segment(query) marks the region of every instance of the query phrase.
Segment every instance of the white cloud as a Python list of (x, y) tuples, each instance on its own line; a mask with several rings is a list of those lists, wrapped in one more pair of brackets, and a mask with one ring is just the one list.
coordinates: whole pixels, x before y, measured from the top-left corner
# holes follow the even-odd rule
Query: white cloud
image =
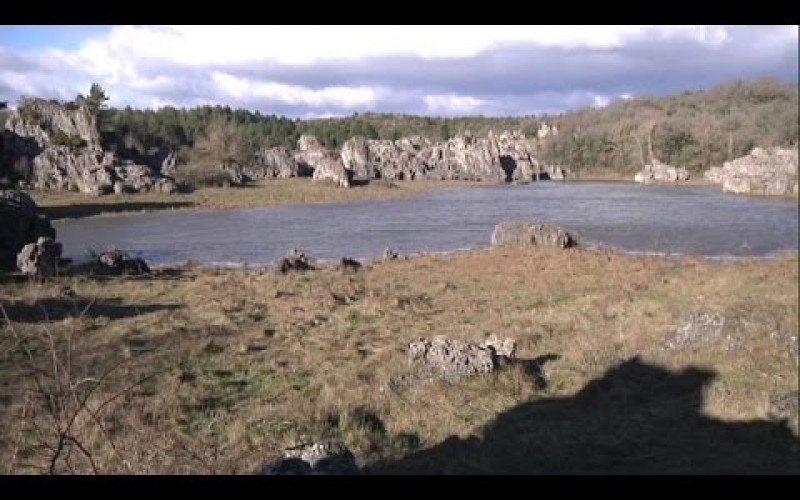
[(111, 96), (110, 104), (146, 107), (224, 104), (301, 117), (371, 110), (380, 111), (445, 114), (523, 114), (541, 110), (558, 111), (574, 107), (604, 106), (615, 96), (669, 92), (715, 84), (723, 80), (772, 74), (797, 79), (798, 26), (256, 26), (120, 26), (87, 39), (74, 50), (51, 47), (23, 51), (0, 46), (0, 100), (15, 101), (21, 93), (66, 99), (87, 91), (90, 83), (100, 82)]
[(369, 87), (355, 87), (339, 86), (327, 87), (317, 90), (297, 85), (290, 85), (274, 82), (263, 82), (253, 81), (220, 72), (214, 72), (212, 78), (218, 89), (227, 95), (235, 99), (263, 99), (287, 104), (313, 106), (361, 107), (368, 106), (376, 101), (377, 91)]
[(460, 113), (468, 113), (474, 111), (481, 106), (488, 103), (486, 101), (469, 96), (450, 94), (442, 94), (438, 95), (428, 95), (424, 96), (423, 100), (429, 111), (435, 113), (445, 113), (449, 114)]

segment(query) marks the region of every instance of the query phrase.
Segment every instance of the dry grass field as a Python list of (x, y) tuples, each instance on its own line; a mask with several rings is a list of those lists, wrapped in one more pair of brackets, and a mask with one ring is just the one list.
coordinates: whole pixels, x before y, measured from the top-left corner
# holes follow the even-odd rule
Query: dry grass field
[[(797, 421), (788, 425), (770, 418), (771, 399), (798, 389), (798, 254), (772, 260), (718, 262), (696, 257), (664, 258), (575, 249), (566, 250), (497, 248), (372, 263), (351, 274), (332, 268), (282, 275), (271, 269), (217, 269), (194, 266), (157, 269), (152, 277), (105, 278), (68, 274), (40, 286), (14, 276), (0, 277), (0, 323), (0, 460), (7, 473), (253, 473), (287, 446), (324, 438), (342, 438), (368, 473), (800, 473)], [(401, 390), (387, 383), (411, 371), (404, 349), (411, 340), (436, 335), (480, 343), (490, 335), (516, 338), (519, 361), (491, 375), (476, 375), (457, 382), (419, 381)], [(678, 349), (665, 349), (665, 341), (687, 314), (699, 310), (725, 316), (724, 338)]]

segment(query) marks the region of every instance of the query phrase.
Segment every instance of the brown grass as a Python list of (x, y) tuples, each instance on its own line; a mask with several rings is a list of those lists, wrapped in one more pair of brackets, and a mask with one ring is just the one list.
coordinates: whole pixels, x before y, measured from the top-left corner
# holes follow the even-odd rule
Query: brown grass
[[(104, 434), (90, 420), (79, 430), (101, 472), (195, 473), (247, 473), (294, 442), (332, 436), (343, 438), (363, 464), (390, 464), (418, 450), (438, 446), (449, 437), (481, 436), (483, 425), (521, 405), (549, 398), (571, 398), (619, 362), (639, 355), (648, 364), (673, 371), (696, 367), (714, 370), (719, 376), (704, 389), (703, 413), (722, 423), (767, 419), (770, 397), (797, 389), (798, 363), (785, 344), (770, 337), (774, 331), (798, 335), (798, 256), (767, 261), (713, 262), (698, 258), (667, 259), (581, 250), (505, 249), (434, 255), (371, 265), (352, 275), (329, 269), (284, 276), (270, 270), (228, 270), (187, 267), (159, 270), (153, 279), (98, 279), (69, 275), (43, 287), (10, 281), (0, 285), (0, 297), (18, 333), (34, 341), (44, 327), (57, 339), (72, 333), (74, 364), (85, 378), (123, 361), (97, 394), (99, 399), (149, 375), (153, 378), (103, 410)], [(541, 366), (546, 387), (518, 365), (491, 376), (476, 376), (452, 385), (441, 382), (422, 382), (397, 395), (382, 389), (389, 378), (410, 371), (403, 350), (409, 341), (438, 334), (477, 343), (492, 334), (517, 338), (519, 357), (530, 359), (552, 354), (560, 358)], [(0, 395), (3, 400), (0, 463), (14, 464), (12, 473), (47, 469), (47, 462), (29, 422), (37, 404), (21, 355), (6, 326), (0, 328)], [(716, 344), (692, 350), (663, 350), (664, 337), (691, 310), (708, 310), (723, 313), (744, 347), (730, 351)], [(47, 304), (54, 319), (46, 323), (32, 312), (36, 303)], [(67, 283), (85, 300), (61, 299), (57, 289)], [(468, 464), (478, 471), (497, 472), (483, 461)], [(76, 460), (72, 466), (83, 473), (92, 471)], [(562, 471), (581, 470), (565, 459)], [(550, 433), (536, 436), (537, 440), (556, 438)]]
[(29, 193), (52, 219), (75, 218), (107, 214), (137, 213), (160, 210), (248, 208), (281, 204), (344, 201), (397, 198), (417, 195), (431, 188), (480, 185), (480, 183), (460, 181), (397, 181), (393, 187), (377, 180), (365, 185), (344, 189), (322, 182), (314, 182), (309, 179), (292, 178), (266, 181), (236, 188), (204, 187), (189, 193), (168, 195), (157, 193), (125, 194), (91, 197), (77, 192), (53, 192), (33, 191)]

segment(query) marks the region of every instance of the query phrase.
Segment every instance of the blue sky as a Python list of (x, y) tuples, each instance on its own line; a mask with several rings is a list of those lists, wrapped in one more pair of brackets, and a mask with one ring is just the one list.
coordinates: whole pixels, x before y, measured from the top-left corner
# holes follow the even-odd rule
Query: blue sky
[(111, 105), (155, 108), (166, 105), (185, 107), (203, 104), (220, 104), (297, 117), (335, 116), (370, 111), (438, 115), (520, 115), (559, 112), (584, 106), (602, 106), (617, 98), (644, 93), (661, 94), (705, 88), (727, 80), (771, 76), (798, 81), (798, 26), (249, 26), (0, 26), (0, 101), (16, 102), (23, 96), (70, 99), (98, 81), (111, 97)]
[(83, 41), (92, 36), (99, 36), (107, 33), (111, 30), (111, 26), (92, 25), (88, 26), (70, 26), (47, 25), (43, 26), (0, 26), (0, 45), (6, 49), (19, 50), (41, 49), (50, 47), (54, 47), (66, 50), (73, 50), (78, 49)]

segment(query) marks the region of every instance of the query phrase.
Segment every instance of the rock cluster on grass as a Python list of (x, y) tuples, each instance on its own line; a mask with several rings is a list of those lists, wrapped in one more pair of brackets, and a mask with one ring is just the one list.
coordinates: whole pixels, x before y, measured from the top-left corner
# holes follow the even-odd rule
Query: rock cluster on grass
[(721, 314), (710, 312), (697, 311), (689, 314), (682, 321), (679, 327), (667, 334), (664, 347), (668, 349), (690, 349), (719, 344), (727, 351), (736, 347), (736, 343), (731, 335), (725, 333), (726, 318)]
[(36, 243), (30, 243), (24, 246), (17, 257), (17, 267), (25, 274), (38, 281), (43, 281), (56, 275), (62, 252), (62, 245), (56, 242), (51, 238), (43, 237), (39, 237)]
[(358, 475), (362, 473), (356, 463), (355, 458), (346, 445), (338, 441), (324, 441), (285, 450), (283, 458), (265, 464), (261, 472), (265, 475)]
[(94, 270), (100, 274), (121, 275), (142, 275), (151, 274), (151, 270), (145, 261), (140, 258), (131, 257), (126, 253), (116, 249), (112, 249), (100, 254), (97, 258)]
[(564, 230), (556, 225), (536, 222), (508, 221), (496, 225), (491, 236), (491, 242), (492, 246), (503, 245), (544, 246), (562, 248), (577, 246), (578, 242), (577, 237), (573, 234)]
[(312, 270), (314, 269), (304, 251), (297, 248), (294, 248), (289, 252), (287, 256), (279, 262), (278, 269), (280, 273), (285, 274), (291, 271), (299, 271)]
[(498, 340), (495, 336), (482, 345), (473, 344), (457, 340), (453, 340), (442, 337), (436, 337), (432, 339), (420, 339), (409, 344), (408, 349), (409, 361), (418, 368), (422, 374), (442, 378), (451, 382), (455, 381), (464, 376), (482, 373), (492, 373), (501, 366), (504, 361), (514, 360), (516, 344), (513, 339)]
[(42, 237), (55, 239), (56, 233), (49, 220), (39, 209), (35, 202), (26, 193), (16, 190), (0, 190), (0, 270), (13, 271), (16, 267), (18, 254), (22, 251), (23, 247), (30, 243), (35, 243)]

